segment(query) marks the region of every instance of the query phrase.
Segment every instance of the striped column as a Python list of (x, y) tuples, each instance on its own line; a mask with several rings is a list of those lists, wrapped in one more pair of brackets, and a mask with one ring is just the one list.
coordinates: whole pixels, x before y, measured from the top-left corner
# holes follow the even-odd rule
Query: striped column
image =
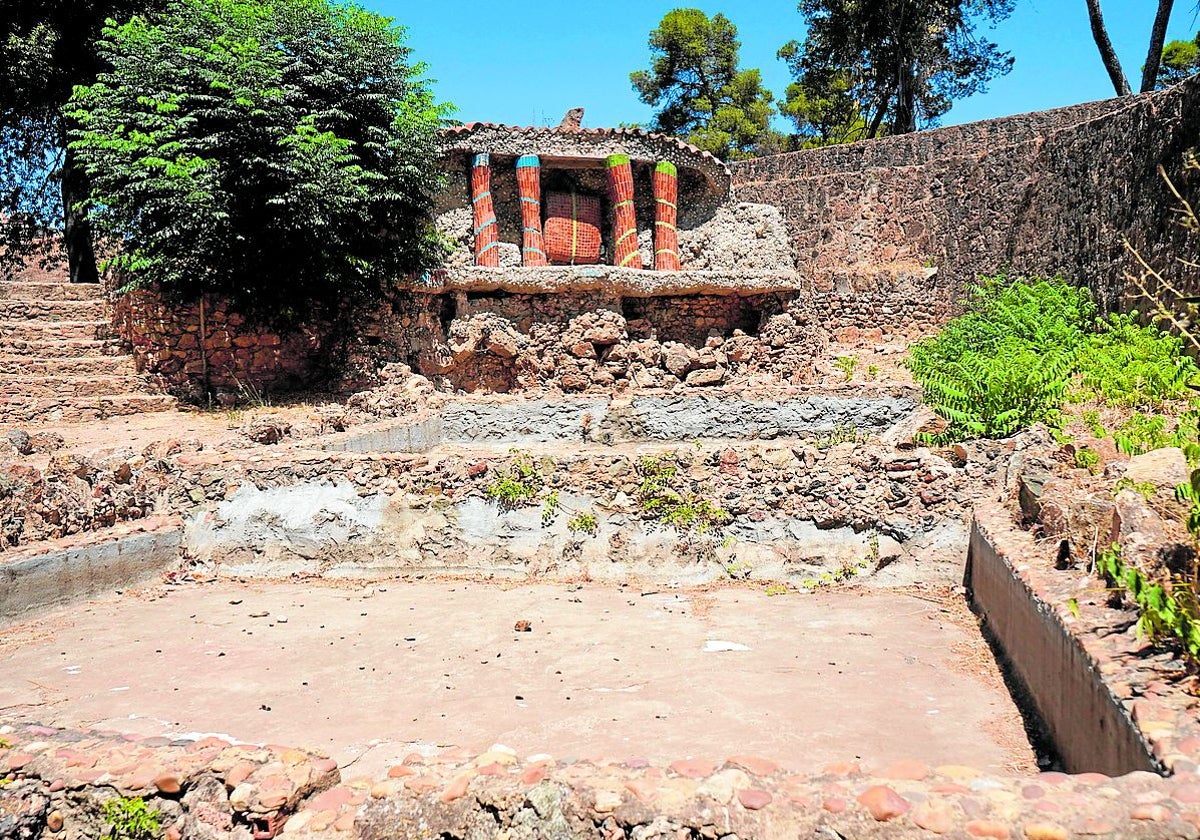
[(516, 164), (523, 230), (522, 238), (523, 242), (522, 255), (523, 265), (529, 267), (541, 267), (549, 264), (545, 248), (541, 218), (540, 160), (535, 154), (519, 157)]
[(610, 155), (606, 161), (608, 169), (608, 181), (614, 214), (614, 237), (615, 241), (614, 266), (638, 269), (643, 268), (639, 249), (636, 213), (634, 202), (634, 186), (630, 159), (626, 154)]
[(499, 242), (497, 221), (491, 190), (491, 179), (490, 158), (489, 154), (478, 154), (473, 158), (471, 182), (474, 229), (475, 264), (480, 266), (499, 267)]
[(676, 166), (669, 162), (664, 161), (657, 164), (653, 180), (653, 186), (656, 205), (655, 238), (655, 268), (659, 271), (678, 271), (682, 268), (679, 254), (677, 216), (678, 179)]

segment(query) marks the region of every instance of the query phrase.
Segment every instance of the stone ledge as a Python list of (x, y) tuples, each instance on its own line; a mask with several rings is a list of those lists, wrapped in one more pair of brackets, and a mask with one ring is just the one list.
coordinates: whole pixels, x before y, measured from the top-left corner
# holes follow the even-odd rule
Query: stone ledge
[(918, 838), (937, 836), (1063, 840), (1084, 835), (1129, 838), (1195, 838), (1200, 831), (1200, 779), (1189, 773), (1166, 779), (1144, 771), (1113, 779), (1099, 774), (996, 777), (962, 765), (932, 767), (910, 760), (870, 769), (855, 761), (830, 765), (807, 775), (789, 773), (762, 757), (686, 758), (656, 767), (641, 759), (558, 760), (546, 755), (519, 756), (499, 744), (480, 754), (456, 748), (413, 753), (381, 778), (340, 779), (335, 763), (307, 751), (274, 746), (235, 745), (214, 736), (195, 741), (64, 730), (19, 723), (0, 728), (0, 775), (11, 780), (0, 789), (0, 814), (20, 812), (23, 801), (37, 804), (23, 809), (36, 837), (66, 831), (68, 836), (87, 836), (99, 801), (113, 794), (144, 797), (163, 816), (164, 837), (244, 838), (247, 825), (258, 840), (276, 836), (333, 840), (436, 836), (449, 839), (514, 835), (522, 838), (663, 836), (767, 838), (803, 837)]
[(533, 268), (490, 268), (477, 266), (435, 271), (415, 283), (411, 290), (426, 294), (443, 294), (449, 292), (505, 292), (519, 294), (552, 294), (602, 291), (617, 297), (654, 297), (688, 295), (744, 296), (793, 291), (802, 288), (803, 283), (794, 271), (693, 271), (665, 272), (629, 269), (605, 265), (557, 266)]
[(177, 517), (156, 516), (52, 541), (35, 543), (16, 551), (0, 555), (0, 620), (9, 620), (144, 581), (176, 561), (182, 540), (182, 523)]
[[(992, 546), (1016, 584), (1026, 591), (1029, 599), (1046, 625), (1058, 628), (1063, 640), (1081, 650), (1076, 669), (1081, 676), (1100, 681), (1132, 735), (1144, 752), (1139, 760), (1145, 766), (1160, 767), (1178, 777), (1194, 774), (1200, 767), (1200, 700), (1186, 689), (1188, 673), (1163, 667), (1176, 656), (1169, 651), (1158, 651), (1150, 640), (1136, 636), (1136, 612), (1108, 607), (1104, 585), (1085, 569), (1055, 569), (1054, 557), (1057, 541), (1037, 544), (1029, 533), (1019, 530), (1004, 509), (992, 507), (976, 511), (976, 526), (972, 541), (975, 555), (982, 539)], [(1065, 725), (1076, 727), (1078, 711), (1068, 706), (1050, 711), (1063, 717)], [(1104, 739), (1116, 742), (1124, 734), (1104, 726)], [(1050, 704), (1062, 705), (1062, 698), (1049, 693)]]

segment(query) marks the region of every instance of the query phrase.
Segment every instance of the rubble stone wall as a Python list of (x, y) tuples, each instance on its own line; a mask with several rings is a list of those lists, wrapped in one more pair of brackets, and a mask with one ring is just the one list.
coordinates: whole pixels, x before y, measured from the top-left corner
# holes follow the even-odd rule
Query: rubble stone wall
[(231, 310), (226, 301), (210, 296), (190, 306), (166, 302), (158, 292), (139, 290), (117, 297), (111, 311), (119, 334), (130, 346), (139, 372), (145, 374), (163, 390), (187, 398), (202, 398), (208, 390), (252, 397), (255, 393), (298, 388), (307, 384), (329, 335), (321, 326), (311, 326), (284, 334), (249, 323), (241, 314)]
[[(936, 320), (947, 316), (964, 288), (978, 276), (1010, 267), (1022, 273), (1061, 274), (1089, 285), (1107, 305), (1117, 305), (1125, 292), (1123, 274), (1130, 264), (1122, 242), (1126, 236), (1156, 265), (1169, 266), (1187, 243), (1173, 221), (1171, 196), (1157, 173), (1159, 165), (1178, 175), (1185, 151), (1200, 143), (1200, 79), (1193, 79), (1164, 92), (1093, 103), (837, 147), (762, 158), (733, 165), (735, 195), (780, 206), (789, 229), (799, 271), (822, 301), (818, 308), (841, 312), (853, 305), (855, 317), (873, 316), (880, 322)], [(924, 265), (939, 269), (923, 289), (870, 282), (878, 267)]]

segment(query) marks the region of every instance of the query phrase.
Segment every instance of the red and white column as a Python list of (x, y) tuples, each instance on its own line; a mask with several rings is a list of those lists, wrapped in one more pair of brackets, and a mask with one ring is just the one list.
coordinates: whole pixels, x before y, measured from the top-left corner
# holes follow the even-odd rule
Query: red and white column
[(655, 269), (659, 271), (678, 271), (682, 268), (679, 253), (677, 218), (678, 179), (676, 166), (670, 162), (664, 161), (657, 164), (653, 180), (654, 194), (656, 205), (655, 238)]
[(608, 181), (614, 216), (614, 265), (619, 267), (639, 269), (643, 268), (639, 247), (636, 214), (634, 199), (634, 186), (630, 158), (622, 153), (607, 157)]
[(535, 155), (526, 155), (519, 158), (516, 163), (522, 222), (522, 264), (527, 267), (539, 267), (549, 265), (545, 247), (541, 218), (540, 159)]
[(475, 264), (480, 266), (499, 267), (500, 261), (498, 227), (491, 190), (491, 179), (490, 158), (489, 154), (477, 154), (473, 159), (471, 182), (474, 228), (474, 242)]

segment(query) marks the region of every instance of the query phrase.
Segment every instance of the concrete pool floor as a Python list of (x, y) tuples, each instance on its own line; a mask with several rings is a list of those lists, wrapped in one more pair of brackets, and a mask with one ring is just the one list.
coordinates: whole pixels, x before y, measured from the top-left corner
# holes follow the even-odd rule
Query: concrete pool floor
[[(498, 585), (442, 580), (344, 587), (308, 582), (157, 586), (69, 608), (5, 629), (0, 642), (0, 714), (50, 725), (89, 726), (147, 735), (224, 734), (240, 740), (315, 748), (336, 757), (345, 774), (377, 774), (414, 751), (454, 745), (480, 751), (500, 742), (524, 756), (546, 752), (557, 758), (643, 758), (655, 761), (756, 754), (798, 771), (859, 759), (876, 769), (907, 758), (933, 765), (968, 764), (995, 772), (1036, 770), (1020, 717), (965, 606), (950, 593), (879, 592), (844, 589), (769, 597), (761, 590), (733, 587), (699, 591), (582, 585)], [(519, 620), (531, 623), (528, 633), (513, 630)]]

